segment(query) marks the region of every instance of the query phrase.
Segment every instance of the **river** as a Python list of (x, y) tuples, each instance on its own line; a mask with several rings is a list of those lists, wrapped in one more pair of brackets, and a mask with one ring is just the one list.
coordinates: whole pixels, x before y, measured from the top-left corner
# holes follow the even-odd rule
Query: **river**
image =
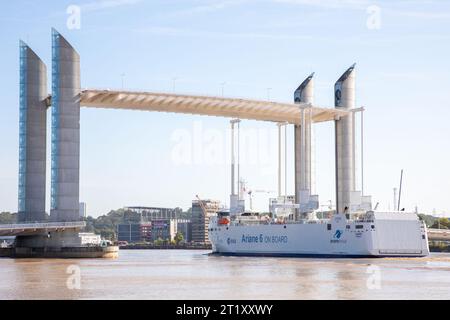
[(425, 258), (342, 259), (230, 257), (208, 255), (208, 251), (186, 250), (121, 250), (119, 259), (87, 259), (83, 260), (67, 259), (16, 259), (0, 258), (0, 299), (450, 299), (450, 254), (434, 253)]

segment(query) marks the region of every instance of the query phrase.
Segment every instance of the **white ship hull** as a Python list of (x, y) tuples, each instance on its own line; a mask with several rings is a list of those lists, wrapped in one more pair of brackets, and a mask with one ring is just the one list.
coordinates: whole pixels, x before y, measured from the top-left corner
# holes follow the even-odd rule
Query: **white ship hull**
[(216, 217), (212, 218), (209, 227), (209, 235), (213, 249), (213, 253), (228, 255), (289, 256), (357, 257), (376, 257), (399, 256), (417, 257), (429, 255), (429, 251), (426, 227), (423, 222), (418, 219), (417, 215), (408, 213), (370, 213), (369, 219), (362, 221), (347, 221), (344, 215), (340, 214), (327, 221), (310, 221), (306, 223), (266, 224), (244, 224), (236, 221), (226, 225), (220, 225)]

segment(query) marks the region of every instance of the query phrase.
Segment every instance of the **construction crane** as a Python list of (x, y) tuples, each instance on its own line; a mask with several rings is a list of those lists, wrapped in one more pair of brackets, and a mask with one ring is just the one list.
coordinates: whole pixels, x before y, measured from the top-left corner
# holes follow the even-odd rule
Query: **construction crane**
[(205, 206), (203, 202), (197, 194), (196, 197), (198, 200), (200, 206), (202, 210), (205, 217), (207, 217), (207, 211)]

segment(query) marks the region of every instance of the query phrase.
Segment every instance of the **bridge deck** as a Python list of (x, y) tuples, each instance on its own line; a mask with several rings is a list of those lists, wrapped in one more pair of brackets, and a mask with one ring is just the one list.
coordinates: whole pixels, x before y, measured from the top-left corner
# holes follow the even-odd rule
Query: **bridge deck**
[(297, 104), (282, 103), (265, 101), (229, 98), (172, 94), (164, 93), (98, 90), (94, 90), (89, 89), (81, 92), (80, 100), (81, 106), (99, 108), (128, 109), (134, 110), (168, 112), (214, 116), (277, 122), (285, 122), (293, 124), (301, 124), (302, 120), (302, 108), (307, 109), (306, 116), (310, 112), (312, 116), (312, 122), (321, 122), (334, 120), (338, 117), (346, 116), (350, 112), (342, 110), (318, 107), (303, 103)]
[(34, 223), (12, 224), (6, 224), (0, 225), (0, 236), (22, 236), (39, 234), (44, 232), (57, 231), (74, 230), (78, 230), (84, 228), (87, 224), (83, 221), (77, 221), (75, 222), (61, 222), (39, 223)]
[(436, 241), (450, 241), (450, 230), (442, 229), (429, 229), (427, 230), (428, 238), (429, 240)]

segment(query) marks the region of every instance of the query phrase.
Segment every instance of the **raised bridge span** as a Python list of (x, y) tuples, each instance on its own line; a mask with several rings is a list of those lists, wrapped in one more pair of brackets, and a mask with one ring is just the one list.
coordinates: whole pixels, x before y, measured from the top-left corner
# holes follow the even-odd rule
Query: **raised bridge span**
[(267, 101), (221, 97), (150, 92), (98, 90), (94, 89), (86, 89), (81, 92), (80, 97), (80, 105), (83, 107), (121, 109), (133, 110), (166, 112), (212, 116), (286, 123), (301, 125), (304, 117), (311, 117), (311, 122), (317, 122), (332, 121), (348, 115), (349, 111), (339, 109), (319, 107), (309, 103), (286, 103)]

